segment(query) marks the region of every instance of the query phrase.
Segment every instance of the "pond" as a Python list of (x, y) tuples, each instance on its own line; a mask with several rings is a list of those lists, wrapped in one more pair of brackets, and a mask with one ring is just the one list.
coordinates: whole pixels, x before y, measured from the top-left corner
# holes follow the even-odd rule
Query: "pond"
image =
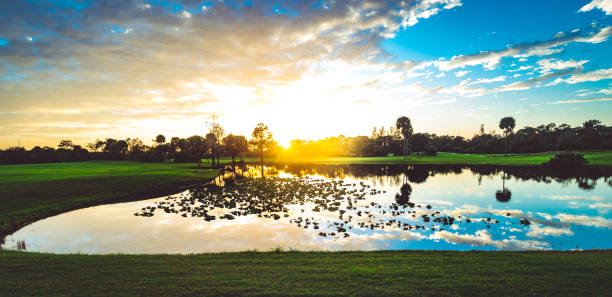
[(114, 253), (190, 253), (280, 249), (287, 250), (401, 250), (408, 249), (441, 250), (537, 250), (612, 249), (612, 168), (595, 168), (567, 173), (550, 171), (540, 167), (367, 165), (290, 165), (258, 167), (249, 165), (241, 168), (227, 168), (224, 174), (211, 183), (200, 185), (178, 194), (148, 200), (97, 206), (69, 212), (35, 222), (8, 236), (1, 248), (44, 252), (101, 254)]

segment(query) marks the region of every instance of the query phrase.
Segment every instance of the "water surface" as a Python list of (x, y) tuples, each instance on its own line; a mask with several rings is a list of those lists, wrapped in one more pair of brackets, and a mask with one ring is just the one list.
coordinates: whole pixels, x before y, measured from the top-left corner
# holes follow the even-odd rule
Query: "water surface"
[(403, 166), (390, 165), (296, 166), (247, 167), (228, 172), (214, 183), (219, 186), (202, 185), (178, 194), (149, 200), (98, 206), (69, 212), (33, 223), (7, 237), (3, 248), (45, 252), (102, 254), (113, 253), (189, 253), (281, 249), (313, 250), (360, 250), (405, 249), (468, 250), (515, 250), (548, 249), (558, 250), (612, 248), (612, 175), (608, 169), (592, 169), (581, 172), (562, 173), (527, 167)]

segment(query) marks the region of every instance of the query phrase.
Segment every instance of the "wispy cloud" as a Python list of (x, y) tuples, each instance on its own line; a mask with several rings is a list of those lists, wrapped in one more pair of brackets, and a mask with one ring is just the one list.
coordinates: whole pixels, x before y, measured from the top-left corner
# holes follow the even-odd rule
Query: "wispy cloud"
[(612, 101), (612, 97), (606, 97), (604, 98), (583, 99), (579, 99), (561, 100), (553, 102), (553, 104), (562, 104), (581, 103), (599, 102), (602, 101)]
[(453, 56), (450, 60), (433, 62), (433, 64), (442, 70), (450, 70), (470, 66), (481, 65), (486, 69), (494, 69), (500, 62), (501, 58), (508, 57), (523, 58), (533, 56), (545, 56), (561, 52), (560, 46), (573, 42), (584, 43), (600, 43), (608, 39), (612, 32), (612, 25), (601, 29), (598, 31), (585, 34), (584, 30), (579, 29), (569, 32), (562, 32), (547, 41), (540, 41), (528, 43), (524, 43), (508, 47), (502, 50), (492, 51), (484, 51), (476, 54)]

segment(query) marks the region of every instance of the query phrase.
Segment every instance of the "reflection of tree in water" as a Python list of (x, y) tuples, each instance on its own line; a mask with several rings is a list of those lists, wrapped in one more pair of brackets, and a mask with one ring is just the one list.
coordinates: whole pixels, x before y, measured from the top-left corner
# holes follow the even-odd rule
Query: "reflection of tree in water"
[(500, 202), (508, 202), (511, 198), (511, 191), (505, 187), (506, 174), (504, 171), (502, 174), (502, 190), (500, 191), (501, 190), (496, 191), (496, 200)]
[(583, 177), (579, 178), (576, 178), (577, 183), (579, 188), (586, 191), (592, 191), (595, 187), (597, 183), (596, 180), (593, 180)]
[(400, 187), (400, 193), (396, 194), (395, 199), (396, 203), (399, 205), (404, 206), (408, 206), (410, 202), (409, 200), (412, 192), (412, 187), (407, 183), (406, 183)]
[[(353, 231), (382, 230), (387, 232), (406, 231), (442, 231), (449, 226), (456, 224), (481, 224), (489, 228), (500, 221), (491, 213), (470, 217), (463, 215), (456, 217), (450, 216), (443, 210), (437, 210), (431, 205), (410, 202), (413, 187), (408, 181), (424, 181), (431, 171), (408, 167), (397, 193), (389, 199), (368, 199), (368, 196), (386, 194), (364, 182), (347, 182), (343, 180), (320, 179), (307, 176), (298, 178), (283, 178), (269, 173), (284, 171), (279, 168), (263, 168), (266, 178), (261, 178), (261, 167), (247, 166), (228, 169), (221, 177), (219, 183), (192, 188), (190, 192), (168, 197), (164, 200), (141, 209), (135, 216), (152, 217), (157, 211), (186, 217), (197, 217), (206, 221), (221, 220), (232, 220), (241, 216), (253, 216), (276, 220), (285, 220), (301, 229), (315, 229), (319, 236), (335, 238), (350, 237)], [(503, 188), (497, 200), (509, 200), (510, 195), (503, 181)], [(524, 220), (509, 223), (525, 225)], [(518, 219), (507, 214), (508, 219)]]
[[(312, 175), (316, 174), (329, 178), (344, 178), (348, 177), (361, 178), (368, 178), (383, 186), (387, 184), (399, 187), (402, 183), (398, 178), (389, 178), (405, 175), (411, 183), (416, 184), (423, 183), (430, 177), (449, 174), (461, 174), (465, 169), (475, 173), (479, 181), (485, 176), (496, 176), (503, 171), (507, 178), (514, 178), (525, 181), (529, 180), (546, 183), (557, 182), (567, 182), (574, 181), (581, 189), (589, 190), (595, 187), (595, 180), (602, 178), (608, 178), (612, 176), (612, 168), (606, 167), (590, 167), (570, 170), (555, 170), (542, 166), (516, 166), (464, 165), (401, 165), (397, 164), (387, 165), (359, 164), (341, 165), (328, 165), (284, 164), (278, 166), (278, 170), (298, 176)], [(606, 180), (608, 185), (612, 186), (612, 181)]]
[(503, 190), (499, 191), (501, 190), (496, 191), (496, 200), (500, 202), (508, 202), (511, 198), (511, 191), (505, 188), (503, 188)]
[(413, 183), (417, 183), (417, 184), (425, 182), (429, 176), (429, 172), (428, 168), (421, 166), (413, 166), (413, 168), (406, 173), (407, 176), (409, 181)]

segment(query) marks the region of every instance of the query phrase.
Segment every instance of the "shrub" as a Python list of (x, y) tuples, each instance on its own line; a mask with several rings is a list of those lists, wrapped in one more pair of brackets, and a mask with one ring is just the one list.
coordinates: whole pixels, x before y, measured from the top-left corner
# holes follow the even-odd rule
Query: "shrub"
[(554, 168), (562, 169), (571, 168), (578, 168), (586, 166), (588, 162), (581, 153), (564, 152), (562, 153), (558, 153), (547, 162), (543, 163), (543, 165), (548, 166)]
[(430, 146), (425, 149), (424, 154), (430, 156), (436, 156), (437, 154), (437, 148), (433, 147), (434, 146)]

